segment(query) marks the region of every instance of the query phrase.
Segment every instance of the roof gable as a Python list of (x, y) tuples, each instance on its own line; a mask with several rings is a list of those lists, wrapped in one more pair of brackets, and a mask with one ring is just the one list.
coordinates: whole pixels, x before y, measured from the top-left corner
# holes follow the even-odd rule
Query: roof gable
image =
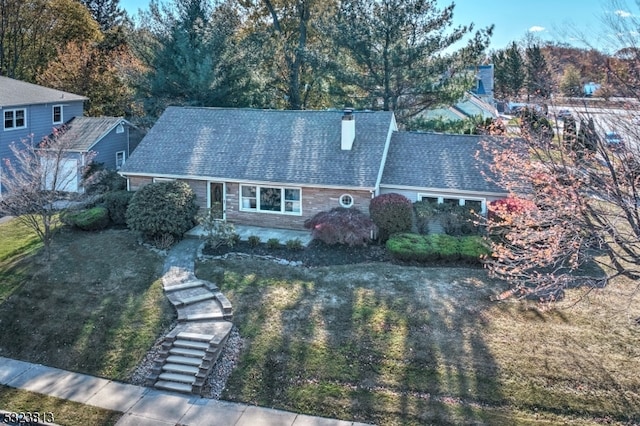
[(375, 187), (393, 121), (392, 112), (354, 112), (356, 132), (353, 148), (347, 151), (341, 149), (341, 111), (295, 111), (215, 108), (169, 107), (141, 142), (120, 172), (124, 174), (141, 174), (167, 176), (203, 177), (242, 181), (274, 182), (297, 185), (341, 186), (367, 188)]
[(68, 150), (73, 151), (86, 152), (90, 150), (99, 142), (120, 124), (129, 123), (121, 117), (75, 117), (64, 125), (65, 131), (59, 137), (61, 140), (68, 141)]
[(59, 103), (71, 101), (83, 101), (88, 99), (86, 97), (38, 85), (17, 80), (2, 76), (0, 76), (0, 108), (16, 106), (20, 106), (40, 104)]

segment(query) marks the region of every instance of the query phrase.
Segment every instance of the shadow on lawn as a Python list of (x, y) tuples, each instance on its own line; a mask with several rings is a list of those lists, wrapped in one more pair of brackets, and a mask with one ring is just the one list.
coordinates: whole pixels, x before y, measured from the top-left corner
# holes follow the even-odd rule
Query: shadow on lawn
[(488, 290), (472, 291), (480, 282), (453, 269), (437, 268), (440, 276), (432, 280), (432, 270), (410, 268), (414, 282), (383, 271), (384, 266), (365, 265), (316, 270), (314, 278), (293, 271), (294, 278), (286, 279), (282, 271), (273, 271), (265, 263), (256, 274), (226, 274), (222, 292), (229, 291), (234, 301), (235, 321), (250, 342), (239, 369), (228, 383), (226, 398), (318, 415), (383, 424), (397, 423), (410, 424), (484, 422), (486, 414), (480, 409), (484, 403), (502, 405), (504, 400), (497, 377), (497, 365), (482, 338), (484, 302), (477, 295)]

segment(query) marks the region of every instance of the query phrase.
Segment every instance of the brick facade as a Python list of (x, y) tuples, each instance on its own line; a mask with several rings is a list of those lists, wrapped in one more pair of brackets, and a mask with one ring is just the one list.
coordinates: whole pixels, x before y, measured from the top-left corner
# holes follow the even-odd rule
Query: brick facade
[[(289, 229), (304, 229), (304, 222), (318, 213), (340, 206), (339, 200), (342, 195), (347, 194), (352, 195), (354, 202), (353, 207), (367, 214), (371, 198), (371, 192), (364, 190), (354, 190), (332, 189), (301, 187), (301, 215), (264, 212), (250, 212), (240, 211), (239, 190), (241, 186), (237, 183), (226, 183), (226, 218), (229, 222), (238, 224)], [(200, 208), (207, 208), (208, 199), (207, 192), (208, 181), (198, 180), (188, 180), (183, 180), (189, 184), (196, 194), (196, 202)], [(154, 181), (152, 177), (129, 177), (129, 189), (134, 191)]]
[(318, 213), (340, 206), (339, 199), (344, 193), (352, 196), (354, 200), (354, 207), (368, 214), (368, 210), (371, 197), (370, 191), (357, 191), (301, 187), (302, 215), (261, 212), (247, 212), (239, 210), (239, 183), (226, 183), (226, 219), (233, 223), (248, 225), (290, 229), (304, 229), (304, 222)]

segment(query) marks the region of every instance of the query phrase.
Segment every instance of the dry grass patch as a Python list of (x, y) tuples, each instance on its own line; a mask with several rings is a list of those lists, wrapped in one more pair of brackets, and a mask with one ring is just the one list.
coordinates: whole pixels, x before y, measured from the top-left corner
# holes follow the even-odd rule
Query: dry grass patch
[(300, 412), (380, 424), (536, 424), (542, 423), (597, 424), (603, 420), (621, 424), (640, 421), (640, 358), (636, 351), (639, 327), (614, 314), (607, 300), (586, 300), (564, 311), (542, 311), (527, 302), (490, 303), (489, 297), (506, 289), (503, 283), (489, 280), (482, 269), (460, 268), (414, 268), (381, 263), (315, 268), (286, 267), (259, 260), (208, 261), (198, 265), (197, 276), (217, 282), (234, 305), (234, 321), (247, 341), (240, 366), (230, 378), (224, 398)]
[(12, 275), (16, 281), (11, 295), (0, 304), (0, 355), (7, 357), (118, 380), (126, 380), (156, 339), (172, 321), (175, 312), (164, 296), (160, 279), (163, 259), (138, 245), (133, 234), (123, 230), (110, 230), (93, 233), (78, 231), (62, 230), (53, 241), (51, 259), (48, 263), (40, 252), (13, 263), (0, 265), (0, 274)]
[(41, 414), (47, 413), (46, 419), (50, 421), (50, 415), (53, 414), (53, 418), (56, 424), (71, 426), (84, 426), (88, 425), (97, 426), (104, 426), (115, 425), (123, 413), (103, 409), (66, 400), (8, 387), (0, 385), (0, 404), (3, 410), (10, 413), (31, 412), (37, 412)]

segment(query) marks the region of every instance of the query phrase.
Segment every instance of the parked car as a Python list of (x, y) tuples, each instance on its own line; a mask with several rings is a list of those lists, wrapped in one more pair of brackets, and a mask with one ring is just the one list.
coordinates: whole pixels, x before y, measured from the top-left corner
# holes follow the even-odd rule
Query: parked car
[(624, 143), (622, 138), (618, 132), (614, 131), (607, 131), (605, 134), (605, 141), (607, 145), (611, 148), (620, 148), (624, 146)]
[(571, 111), (567, 109), (562, 109), (558, 110), (557, 114), (556, 114), (558, 118), (563, 119), (571, 117), (572, 115)]

